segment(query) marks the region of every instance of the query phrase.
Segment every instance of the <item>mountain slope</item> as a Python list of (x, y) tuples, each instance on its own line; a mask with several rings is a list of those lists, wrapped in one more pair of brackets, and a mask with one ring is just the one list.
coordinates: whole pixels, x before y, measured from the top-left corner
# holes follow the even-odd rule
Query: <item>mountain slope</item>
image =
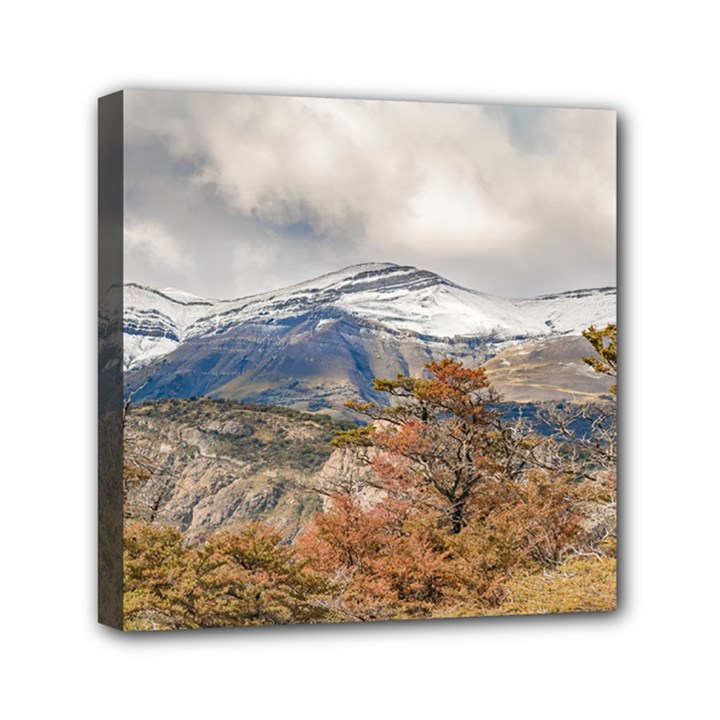
[[(509, 300), (465, 289), (433, 273), (406, 266), (387, 264), (368, 264), (350, 267), (285, 289), (230, 301), (202, 300), (173, 290), (160, 291), (134, 286), (126, 286), (125, 347), (126, 395), (134, 400), (205, 395), (279, 405), (313, 411), (321, 409), (344, 415), (343, 404), (349, 399), (382, 400), (373, 390), (372, 378), (421, 373), (427, 362), (449, 356), (475, 366), (522, 343), (579, 335), (583, 328), (614, 316), (615, 293), (610, 289), (577, 291), (527, 300)], [(581, 367), (580, 384), (588, 377)]]
[(304, 488), (305, 481), (319, 473), (336, 451), (328, 444), (341, 427), (321, 416), (300, 414), (284, 409), (209, 400), (187, 400), (167, 399), (131, 408), (126, 416), (124, 436), (124, 515), (126, 519), (175, 525), (193, 538), (221, 527), (231, 527), (253, 521), (266, 521), (289, 540), (324, 506), (322, 496)]
[(281, 290), (234, 300), (202, 300), (174, 290), (159, 291), (132, 284), (126, 286), (126, 331), (130, 340), (126, 347), (126, 369), (134, 369), (161, 355), (172, 351), (185, 339), (223, 332), (240, 324), (268, 319), (279, 320), (296, 317), (316, 309), (337, 310), (361, 319), (376, 322), (389, 330), (406, 331), (433, 337), (478, 336), (492, 337), (498, 340), (548, 334), (548, 329), (536, 313), (527, 313), (517, 302), (464, 289), (431, 272), (390, 264), (365, 264), (354, 266)]

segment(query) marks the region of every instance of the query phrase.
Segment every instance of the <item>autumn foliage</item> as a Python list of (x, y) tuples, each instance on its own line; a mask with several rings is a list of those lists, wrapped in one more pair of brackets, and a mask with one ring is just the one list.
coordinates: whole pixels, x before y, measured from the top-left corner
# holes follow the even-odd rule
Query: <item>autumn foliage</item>
[[(376, 379), (375, 388), (389, 397), (389, 404), (352, 403), (353, 410), (368, 417), (368, 425), (341, 432), (332, 444), (372, 470), (360, 485), (331, 484), (319, 489), (327, 498), (326, 508), (291, 546), (267, 528), (253, 524), (237, 532), (223, 531), (189, 544), (177, 529), (144, 524), (129, 525), (125, 534), (125, 616), (128, 629), (175, 628), (309, 622), (356, 621), (493, 614), (609, 610), (615, 606), (615, 447), (614, 400), (595, 408), (564, 408), (543, 418), (550, 430), (540, 436), (524, 423), (504, 419), (483, 368), (469, 368), (447, 359), (427, 365), (427, 378)], [(600, 373), (616, 373), (616, 339), (611, 326), (600, 332), (591, 327), (586, 336), (599, 355), (590, 364)], [(580, 417), (591, 429), (580, 435), (574, 429)]]
[[(404, 377), (376, 381), (375, 388), (392, 396), (393, 404), (356, 403), (351, 406), (371, 419), (368, 428), (341, 433), (334, 442), (374, 468), (373, 482), (380, 499), (369, 509), (361, 494), (336, 491), (329, 511), (319, 516), (298, 544), (298, 552), (308, 560), (309, 567), (334, 585), (334, 606), (340, 615), (359, 620), (492, 614), (503, 608), (521, 613), (514, 594), (520, 577), (556, 577), (562, 585), (562, 566), (573, 558), (583, 558), (573, 577), (593, 570), (593, 564), (614, 555), (614, 514), (603, 510), (614, 503), (614, 466), (600, 461), (586, 446), (600, 444), (600, 438), (581, 437), (575, 447), (565, 427), (541, 438), (520, 423), (505, 422), (497, 408), (498, 399), (482, 368), (470, 369), (448, 359), (427, 365), (429, 379)], [(571, 610), (596, 609), (597, 602), (586, 604), (580, 599)], [(605, 606), (614, 604), (614, 593), (605, 583)], [(581, 591), (583, 579), (574, 582)]]
[(175, 629), (245, 625), (283, 624), (315, 621), (325, 616), (321, 606), (313, 603), (314, 597), (325, 590), (325, 582), (318, 576), (307, 573), (291, 548), (281, 544), (281, 538), (259, 524), (251, 525), (238, 532), (220, 531), (197, 543), (187, 545), (176, 528), (139, 523), (125, 528), (125, 629)]

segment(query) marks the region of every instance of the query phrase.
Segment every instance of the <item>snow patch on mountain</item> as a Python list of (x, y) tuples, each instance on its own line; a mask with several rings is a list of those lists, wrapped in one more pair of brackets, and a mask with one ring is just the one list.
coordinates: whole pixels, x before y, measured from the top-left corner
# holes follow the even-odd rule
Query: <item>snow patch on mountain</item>
[(550, 334), (549, 328), (543, 322), (519, 309), (509, 300), (473, 292), (450, 284), (438, 284), (417, 289), (399, 286), (382, 292), (371, 291), (359, 292), (339, 298), (337, 306), (358, 317), (371, 319), (389, 328), (409, 331), (425, 336), (450, 338), (458, 336), (482, 336), (499, 340)]
[(176, 301), (184, 304), (196, 302), (206, 303), (209, 302), (198, 296), (183, 290), (169, 287), (170, 288), (161, 288), (158, 292)]
[(179, 342), (166, 337), (158, 337), (135, 335), (126, 333), (124, 337), (124, 345), (123, 349), (124, 361), (124, 368), (126, 371), (135, 369), (147, 364), (156, 358), (169, 354), (179, 346)]
[(570, 291), (562, 293), (542, 296), (530, 299), (516, 301), (517, 306), (530, 315), (544, 322), (554, 333), (578, 335), (592, 324), (601, 327), (616, 322), (617, 288), (600, 288)]
[(174, 350), (187, 337), (187, 330), (199, 317), (212, 311), (216, 301), (189, 299), (196, 297), (179, 291), (169, 292), (165, 290), (161, 291), (131, 283), (124, 285), (124, 333), (123, 366), (126, 371), (141, 367), (149, 362)]

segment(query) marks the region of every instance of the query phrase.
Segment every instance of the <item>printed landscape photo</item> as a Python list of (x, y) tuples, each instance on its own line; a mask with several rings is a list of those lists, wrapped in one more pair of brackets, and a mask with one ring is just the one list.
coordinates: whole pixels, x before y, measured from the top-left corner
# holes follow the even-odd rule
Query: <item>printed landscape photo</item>
[(122, 628), (130, 631), (302, 623), (323, 623), (607, 611), (616, 607), (616, 113), (600, 110), (125, 90), (122, 96), (122, 490)]

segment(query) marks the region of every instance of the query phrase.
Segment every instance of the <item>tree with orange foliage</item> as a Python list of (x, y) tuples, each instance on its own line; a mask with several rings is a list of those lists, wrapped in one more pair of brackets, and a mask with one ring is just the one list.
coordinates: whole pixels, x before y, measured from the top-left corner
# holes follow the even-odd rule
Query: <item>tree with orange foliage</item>
[(394, 380), (376, 380), (375, 387), (393, 396), (394, 404), (386, 408), (370, 402), (349, 404), (372, 420), (369, 426), (342, 432), (333, 443), (339, 447), (353, 449), (375, 471), (367, 481), (380, 491), (372, 499), (338, 488), (330, 488), (331, 508), (318, 516), (298, 545), (299, 554), (308, 559), (308, 567), (331, 581), (337, 592), (333, 600), (337, 614), (352, 619), (478, 615), (500, 606), (507, 598), (508, 584), (515, 573), (556, 568), (574, 554), (584, 554), (588, 534), (585, 512), (597, 501), (591, 496), (595, 485), (580, 478), (576, 464), (554, 465), (555, 459), (562, 459), (563, 451), (553, 439), (540, 438), (525, 427), (503, 421), (497, 408), (500, 396), (491, 388), (483, 368), (465, 369), (461, 363), (447, 359), (427, 366), (429, 378), (398, 377)]
[(327, 606), (339, 619), (364, 621), (432, 616), (442, 605), (447, 577), (445, 560), (447, 554), (413, 507), (406, 501), (390, 496), (371, 508), (364, 507), (357, 498), (341, 495), (336, 497), (330, 510), (317, 515), (307, 532), (296, 542), (299, 555), (307, 560), (307, 567), (327, 579), (331, 591)]
[(483, 368), (464, 368), (461, 362), (446, 359), (426, 365), (431, 378), (413, 378), (401, 375), (394, 380), (379, 379), (375, 381), (375, 388), (392, 396), (396, 403), (390, 407), (382, 407), (374, 403), (347, 403), (351, 407), (375, 421), (367, 428), (351, 430), (340, 434), (335, 441), (336, 446), (373, 446), (379, 452), (372, 462), (385, 491), (405, 496), (436, 511), (454, 534), (460, 533), (471, 515), (483, 512), (483, 496), (496, 491), (498, 482), (517, 472), (522, 461), (510, 429), (503, 426), (497, 410), (492, 407), (501, 398), (491, 387)]
[(481, 368), (464, 368), (461, 363), (447, 359), (427, 366), (430, 378), (399, 376), (394, 380), (375, 380), (375, 388), (393, 396), (394, 404), (387, 408), (371, 403), (349, 405), (374, 420), (370, 426), (342, 432), (334, 442), (335, 446), (354, 449), (374, 469), (368, 482), (378, 491), (372, 500), (337, 486), (324, 489), (331, 497), (331, 508), (319, 515), (297, 544), (299, 554), (308, 560), (308, 567), (330, 581), (334, 589), (333, 608), (340, 617), (362, 620), (476, 614), (481, 606), (502, 600), (499, 581), (521, 553), (515, 531), (498, 509), (512, 497), (504, 481), (517, 468), (509, 450), (512, 445), (494, 405), (499, 399)]

